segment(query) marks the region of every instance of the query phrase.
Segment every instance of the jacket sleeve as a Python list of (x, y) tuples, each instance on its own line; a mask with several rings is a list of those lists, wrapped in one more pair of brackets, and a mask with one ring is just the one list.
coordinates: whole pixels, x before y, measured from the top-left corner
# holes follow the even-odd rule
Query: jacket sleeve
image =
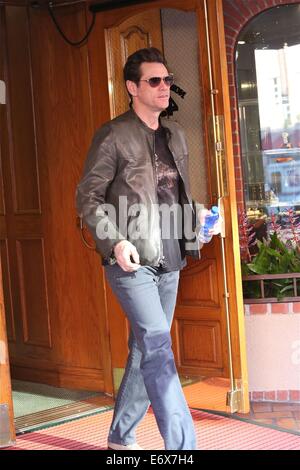
[(82, 177), (77, 187), (76, 194), (76, 204), (78, 213), (91, 233), (96, 244), (96, 250), (106, 259), (112, 262), (111, 257), (114, 245), (125, 238), (119, 231), (113, 212), (113, 208), (109, 208), (106, 202), (106, 193), (108, 188), (115, 176), (117, 169), (117, 156), (113, 137), (112, 136), (113, 130), (107, 125), (106, 125), (96, 132), (87, 156)]

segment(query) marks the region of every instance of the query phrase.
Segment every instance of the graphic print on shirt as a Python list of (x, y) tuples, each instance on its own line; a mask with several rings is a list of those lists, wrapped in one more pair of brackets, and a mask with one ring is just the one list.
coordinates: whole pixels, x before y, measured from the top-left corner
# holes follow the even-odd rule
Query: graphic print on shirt
[(157, 181), (160, 192), (162, 190), (170, 190), (174, 189), (175, 185), (178, 184), (178, 173), (176, 167), (172, 167), (168, 164), (166, 164), (160, 159), (156, 156), (156, 165)]

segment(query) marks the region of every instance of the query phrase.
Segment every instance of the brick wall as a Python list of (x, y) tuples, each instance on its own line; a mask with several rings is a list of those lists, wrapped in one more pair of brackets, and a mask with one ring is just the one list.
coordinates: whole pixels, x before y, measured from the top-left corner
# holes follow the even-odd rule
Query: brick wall
[(253, 401), (257, 402), (268, 401), (287, 402), (291, 402), (295, 403), (300, 402), (300, 391), (298, 390), (277, 390), (275, 391), (256, 391), (250, 392), (250, 400)]
[(291, 315), (300, 313), (300, 302), (290, 302), (288, 303), (273, 303), (251, 304), (245, 304), (244, 307), (245, 311), (245, 315), (259, 315), (282, 314), (287, 314)]

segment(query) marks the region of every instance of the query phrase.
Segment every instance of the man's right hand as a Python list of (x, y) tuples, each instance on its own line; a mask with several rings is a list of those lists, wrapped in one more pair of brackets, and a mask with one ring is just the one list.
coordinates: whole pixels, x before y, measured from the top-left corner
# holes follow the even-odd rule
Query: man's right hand
[[(114, 250), (115, 257), (117, 262), (121, 268), (125, 271), (130, 272), (138, 270), (140, 267), (140, 262), (139, 255), (136, 248), (133, 244), (126, 240), (123, 240), (115, 245)], [(132, 258), (134, 262), (131, 261), (131, 256)]]

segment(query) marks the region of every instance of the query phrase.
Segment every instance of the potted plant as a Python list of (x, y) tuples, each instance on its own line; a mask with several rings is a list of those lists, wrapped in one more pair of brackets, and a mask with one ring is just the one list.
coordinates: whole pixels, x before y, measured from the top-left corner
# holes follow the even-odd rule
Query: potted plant
[[(300, 272), (299, 225), (292, 209), (288, 209), (286, 216), (286, 220), (279, 224), (275, 215), (271, 214), (268, 237), (258, 241), (253, 225), (249, 221), (245, 213), (241, 213), (239, 226), (240, 230), (240, 240), (242, 264), (243, 286), (243, 293), (245, 299), (273, 299), (281, 300), (286, 297), (292, 297), (300, 295), (300, 288), (297, 284), (297, 279)], [(293, 275), (288, 276), (289, 272)]]

